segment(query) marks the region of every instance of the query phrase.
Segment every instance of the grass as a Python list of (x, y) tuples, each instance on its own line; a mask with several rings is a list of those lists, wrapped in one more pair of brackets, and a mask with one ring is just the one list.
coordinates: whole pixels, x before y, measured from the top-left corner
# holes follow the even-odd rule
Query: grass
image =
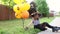
[[(23, 24), (22, 21), (23, 23), (22, 19), (14, 19), (16, 20), (12, 20), (0, 21), (0, 34), (34, 34), (35, 34), (39, 31), (41, 30), (37, 30), (35, 31), (33, 27), (29, 28), (28, 30), (24, 30), (23, 28)], [(49, 20), (46, 16), (45, 18), (40, 18), (40, 21), (41, 23), (46, 22), (50, 23), (54, 18), (55, 17), (50, 17)], [(31, 19), (26, 19), (24, 22), (24, 24), (25, 26), (30, 23)], [(23, 32), (24, 32), (25, 33), (23, 33)]]
[(45, 18), (41, 18), (40, 21), (41, 23), (46, 22), (50, 23), (54, 18), (55, 17), (49, 17), (51, 18), (43, 17)]

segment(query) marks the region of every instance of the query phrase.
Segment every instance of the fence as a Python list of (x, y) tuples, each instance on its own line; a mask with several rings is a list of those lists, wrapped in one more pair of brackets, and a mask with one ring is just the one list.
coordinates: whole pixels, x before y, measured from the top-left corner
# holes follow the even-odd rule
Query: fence
[(15, 19), (15, 15), (14, 11), (7, 6), (5, 6), (0, 4), (0, 20), (4, 20)]

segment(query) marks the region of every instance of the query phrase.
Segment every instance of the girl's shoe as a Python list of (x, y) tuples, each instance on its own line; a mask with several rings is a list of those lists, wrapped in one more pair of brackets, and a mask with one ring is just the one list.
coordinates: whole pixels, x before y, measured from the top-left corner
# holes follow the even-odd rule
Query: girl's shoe
[(60, 27), (55, 27), (51, 30), (54, 32), (58, 32), (59, 29), (60, 31)]

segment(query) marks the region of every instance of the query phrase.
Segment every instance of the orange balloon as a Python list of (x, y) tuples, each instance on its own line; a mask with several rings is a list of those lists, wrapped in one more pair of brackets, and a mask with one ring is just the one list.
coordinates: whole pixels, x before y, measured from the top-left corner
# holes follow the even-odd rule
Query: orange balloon
[(28, 11), (23, 11), (22, 14), (22, 18), (25, 19), (29, 17), (29, 15)]
[(19, 19), (21, 18), (21, 13), (19, 14), (20, 13), (15, 13), (15, 17)]

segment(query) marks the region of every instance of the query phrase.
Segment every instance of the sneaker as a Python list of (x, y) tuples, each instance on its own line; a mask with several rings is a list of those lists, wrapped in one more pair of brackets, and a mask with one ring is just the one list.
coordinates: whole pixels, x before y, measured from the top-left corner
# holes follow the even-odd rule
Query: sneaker
[(59, 29), (60, 31), (60, 28), (58, 27), (53, 27), (52, 30), (54, 32), (58, 32)]

